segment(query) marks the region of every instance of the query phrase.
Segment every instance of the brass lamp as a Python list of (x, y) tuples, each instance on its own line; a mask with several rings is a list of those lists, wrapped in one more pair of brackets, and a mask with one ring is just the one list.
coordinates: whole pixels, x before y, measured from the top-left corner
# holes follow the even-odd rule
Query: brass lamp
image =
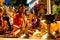
[(50, 0), (47, 0), (47, 15), (45, 15), (45, 16), (47, 23), (47, 30), (48, 30), (47, 34), (43, 35), (42, 38), (47, 39), (55, 39), (55, 38), (50, 32), (50, 24), (54, 22), (55, 16), (56, 15), (51, 14), (51, 5)]

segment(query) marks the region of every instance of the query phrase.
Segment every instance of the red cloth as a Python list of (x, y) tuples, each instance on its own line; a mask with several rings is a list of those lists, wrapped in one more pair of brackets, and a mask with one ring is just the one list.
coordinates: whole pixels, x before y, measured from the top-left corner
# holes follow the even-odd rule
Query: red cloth
[(3, 29), (5, 25), (4, 23), (4, 20), (0, 20), (0, 25)]
[(22, 21), (23, 17), (23, 16), (19, 14), (18, 14), (16, 15), (15, 15), (13, 20), (13, 24), (21, 27), (23, 23), (23, 19)]
[(13, 32), (17, 31), (19, 29), (15, 27), (14, 28), (12, 31)]

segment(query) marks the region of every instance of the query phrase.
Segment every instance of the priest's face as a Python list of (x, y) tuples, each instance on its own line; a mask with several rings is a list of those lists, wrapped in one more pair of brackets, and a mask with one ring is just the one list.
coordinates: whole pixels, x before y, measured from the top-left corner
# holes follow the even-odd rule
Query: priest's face
[(19, 10), (20, 13), (23, 13), (24, 11), (24, 7), (20, 7)]

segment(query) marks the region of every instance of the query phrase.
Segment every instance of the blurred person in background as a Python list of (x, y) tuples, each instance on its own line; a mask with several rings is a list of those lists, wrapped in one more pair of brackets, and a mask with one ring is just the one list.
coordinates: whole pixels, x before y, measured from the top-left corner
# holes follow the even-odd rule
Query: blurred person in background
[(36, 28), (39, 28), (40, 26), (40, 21), (39, 17), (41, 16), (39, 13), (39, 4), (35, 5), (34, 7), (35, 17), (34, 15), (35, 19), (34, 17), (36, 24)]
[(0, 7), (0, 26), (3, 27), (2, 23), (4, 23), (2, 21), (3, 11)]
[(39, 6), (39, 8), (40, 18), (43, 20), (45, 16), (44, 15), (46, 14), (46, 10), (45, 5), (44, 3), (40, 3)]
[(7, 14), (9, 17), (9, 21), (12, 26), (13, 24), (13, 18), (14, 12), (12, 6), (9, 6)]
[(3, 3), (2, 6), (3, 10), (7, 12), (7, 8), (6, 3)]
[(30, 22), (31, 22), (34, 16), (34, 15), (33, 11), (31, 11), (29, 12), (29, 16)]
[(57, 6), (53, 0), (52, 2), (52, 13), (54, 14), (57, 8)]
[(3, 18), (4, 11), (0, 8), (0, 32), (1, 30), (0, 34), (4, 34), (8, 29), (8, 27), (6, 23)]
[[(5, 8), (4, 12), (3, 19), (6, 21), (9, 28), (10, 33), (12, 29), (11, 25), (12, 24), (11, 21), (10, 21), (12, 17), (10, 17), (14, 15), (10, 15), (13, 13), (9, 14), (11, 11), (11, 7), (9, 11), (8, 9), (7, 12)], [(10, 24), (10, 23), (11, 23), (11, 24)]]

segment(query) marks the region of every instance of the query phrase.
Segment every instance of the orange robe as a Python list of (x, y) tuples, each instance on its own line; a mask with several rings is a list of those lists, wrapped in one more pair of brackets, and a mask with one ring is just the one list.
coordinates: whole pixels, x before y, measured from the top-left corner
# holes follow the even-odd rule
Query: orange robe
[(19, 25), (17, 26), (21, 25), (22, 27), (23, 20), (21, 19), (23, 19), (22, 15), (17, 14), (14, 18), (13, 21), (14, 26), (15, 25)]
[[(14, 28), (13, 28), (12, 32), (15, 32), (13, 34), (17, 35), (20, 31), (19, 29), (21, 29), (23, 24), (23, 16), (19, 14), (16, 14), (13, 19), (13, 24), (17, 26), (14, 26)], [(18, 31), (19, 30), (19, 31)], [(17, 31), (18, 31), (18, 32)], [(16, 32), (17, 32), (17, 33)], [(16, 33), (16, 34), (15, 33)]]

